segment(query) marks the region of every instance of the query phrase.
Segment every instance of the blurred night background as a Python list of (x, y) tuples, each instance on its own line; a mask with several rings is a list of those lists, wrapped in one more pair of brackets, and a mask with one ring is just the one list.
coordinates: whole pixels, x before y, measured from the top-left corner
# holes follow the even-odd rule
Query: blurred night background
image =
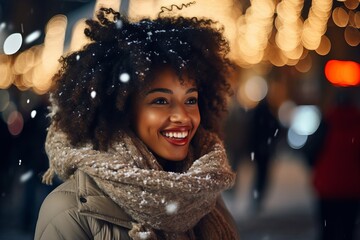
[[(360, 5), (358, 0), (198, 0), (195, 4), (181, 10), (175, 9), (168, 14), (211, 18), (224, 25), (224, 33), (230, 42), (231, 51), (230, 56), (239, 66), (230, 82), (235, 94), (229, 99), (229, 114), (224, 123), (224, 140), (231, 165), (238, 174), (236, 186), (222, 195), (236, 221), (242, 240), (318, 239), (322, 228), (329, 227), (321, 214), (326, 200), (330, 199), (349, 207), (349, 202), (356, 204), (348, 211), (355, 214), (343, 218), (354, 218), (354, 239), (360, 239), (359, 199), (360, 200)], [(94, 17), (94, 12), (101, 6), (111, 7), (136, 20), (142, 17), (156, 17), (162, 6), (180, 5), (191, 1), (141, 0), (15, 0), (0, 0), (0, 158), (1, 162), (0, 203), (0, 239), (32, 239), (40, 205), (45, 197), (56, 185), (46, 186), (41, 183), (41, 177), (49, 165), (44, 147), (48, 123), (48, 91), (51, 85), (51, 77), (57, 70), (59, 56), (79, 49), (88, 41), (83, 37), (84, 19)], [(332, 217), (340, 218), (335, 207), (331, 207)]]

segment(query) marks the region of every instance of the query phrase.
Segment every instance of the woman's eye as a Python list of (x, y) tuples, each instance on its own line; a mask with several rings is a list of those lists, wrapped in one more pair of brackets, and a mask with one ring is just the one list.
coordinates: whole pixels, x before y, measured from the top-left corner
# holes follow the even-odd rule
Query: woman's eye
[(161, 105), (168, 104), (168, 103), (167, 99), (163, 98), (159, 98), (155, 99), (150, 103), (155, 104)]
[(186, 104), (195, 105), (198, 103), (198, 99), (194, 97), (195, 98), (191, 98), (186, 101)]

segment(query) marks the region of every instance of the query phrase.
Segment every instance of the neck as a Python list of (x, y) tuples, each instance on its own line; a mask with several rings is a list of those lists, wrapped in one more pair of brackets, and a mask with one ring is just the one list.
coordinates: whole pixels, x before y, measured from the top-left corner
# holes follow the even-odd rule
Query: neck
[(164, 171), (171, 172), (182, 172), (184, 169), (185, 160), (177, 161), (175, 161), (167, 160), (158, 156), (155, 156), (158, 162), (162, 167)]

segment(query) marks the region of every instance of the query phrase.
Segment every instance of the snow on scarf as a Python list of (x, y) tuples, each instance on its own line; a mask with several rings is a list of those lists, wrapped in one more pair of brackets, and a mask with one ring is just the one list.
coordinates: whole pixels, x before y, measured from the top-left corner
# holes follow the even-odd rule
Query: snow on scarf
[(203, 226), (200, 235), (209, 239), (235, 239), (236, 234), (214, 207), (217, 199), (222, 191), (232, 186), (234, 182), (234, 173), (230, 170), (223, 145), (216, 135), (199, 129), (197, 134), (198, 144), (201, 148), (193, 148), (196, 153), (188, 155), (201, 156), (194, 160), (189, 156), (187, 161), (188, 166), (183, 173), (165, 172), (153, 155), (142, 142), (131, 132), (120, 132), (121, 140), (106, 152), (93, 150), (91, 144), (76, 148), (71, 146), (65, 134), (52, 125), (49, 129), (45, 146), (50, 162), (50, 167), (43, 177), (45, 183), (50, 184), (55, 173), (63, 180), (68, 179), (77, 169), (81, 169), (94, 179), (98, 186), (134, 219), (133, 227), (128, 234), (134, 239), (158, 239), (157, 233), (159, 229), (166, 239), (182, 239), (186, 235), (188, 239), (195, 239), (194, 235), (184, 234), (194, 228), (200, 219)]

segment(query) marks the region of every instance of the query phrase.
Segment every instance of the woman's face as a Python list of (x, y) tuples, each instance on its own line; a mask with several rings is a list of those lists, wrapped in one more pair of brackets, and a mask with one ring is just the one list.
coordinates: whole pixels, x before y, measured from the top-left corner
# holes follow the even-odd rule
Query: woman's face
[(181, 84), (178, 77), (173, 70), (167, 68), (160, 71), (156, 74), (154, 79), (148, 88), (141, 92), (135, 101), (134, 110), (134, 128), (135, 132), (139, 137), (155, 155), (164, 159), (174, 161), (184, 160), (188, 153), (190, 142), (194, 136), (197, 129), (200, 123), (200, 115), (198, 105), (198, 92), (194, 81), (187, 78), (187, 76), (183, 76), (183, 84)]

